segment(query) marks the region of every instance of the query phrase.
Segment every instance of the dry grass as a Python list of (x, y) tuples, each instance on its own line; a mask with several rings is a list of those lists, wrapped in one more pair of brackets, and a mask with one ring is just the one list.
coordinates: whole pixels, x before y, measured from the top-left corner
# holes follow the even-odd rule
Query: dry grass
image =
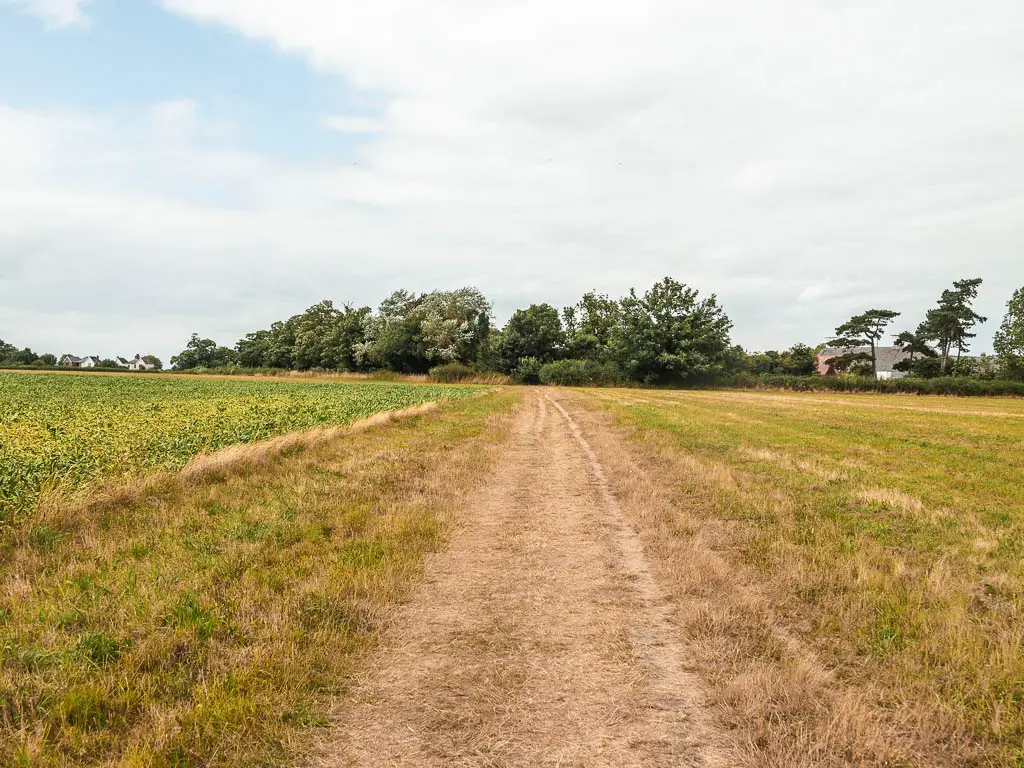
[(425, 414), (437, 409), (437, 403), (430, 402), (408, 408), (382, 412), (350, 424), (291, 433), (255, 443), (233, 445), (215, 452), (202, 454), (192, 459), (177, 475), (178, 480), (187, 485), (212, 477), (266, 466), (278, 457), (332, 441), (351, 434), (387, 424), (411, 416)]
[(699, 676), (682, 668), (679, 644), (667, 622), (664, 597), (651, 576), (640, 545), (609, 492), (598, 460), (556, 400), (529, 391), (514, 423), (509, 446), (496, 470), (473, 497), (474, 514), (452, 539), (445, 551), (431, 558), (426, 578), (390, 628), (384, 653), (373, 661), (371, 674), (339, 714), (337, 734), (324, 753), (325, 766), (592, 766), (596, 768), (730, 765), (713, 759), (721, 745), (705, 723)]
[(303, 753), (345, 689), (359, 657), (419, 569), (423, 554), (439, 544), (451, 517), (489, 469), (507, 428), (507, 412), (519, 393), (508, 391), (425, 410), (396, 421), (391, 414), (340, 432), (321, 430), (198, 459), (181, 476), (161, 475), (136, 486), (116, 488), (82, 506), (62, 508), (53, 498), (40, 515), (4, 536), (0, 577), (0, 765), (63, 766), (86, 765), (152, 766), (279, 765)]
[[(588, 433), (610, 469), (610, 479), (632, 516), (678, 607), (680, 624), (710, 683), (717, 716), (742, 737), (746, 765), (1015, 766), (1024, 763), (1024, 625), (1022, 621), (1024, 509), (1020, 446), (1024, 409), (1010, 422), (950, 409), (947, 401), (917, 398), (909, 411), (877, 395), (878, 410), (864, 405), (866, 398), (777, 396), (694, 393), (637, 404), (631, 394), (590, 391)], [(627, 440), (612, 439), (602, 425), (615, 422)]]

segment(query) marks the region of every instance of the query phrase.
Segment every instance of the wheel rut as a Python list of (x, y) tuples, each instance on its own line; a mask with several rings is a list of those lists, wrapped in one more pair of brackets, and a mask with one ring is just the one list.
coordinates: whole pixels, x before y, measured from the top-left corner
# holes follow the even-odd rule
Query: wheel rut
[(719, 737), (705, 720), (701, 679), (690, 667), (672, 624), (670, 604), (648, 566), (639, 538), (628, 524), (605, 477), (601, 462), (572, 416), (553, 392), (530, 390), (517, 416), (506, 455), (487, 483), (470, 502), (472, 513), (444, 550), (428, 560), (425, 579), (395, 617), (383, 645), (349, 702), (338, 714), (329, 747), (314, 764), (324, 766), (724, 766)]

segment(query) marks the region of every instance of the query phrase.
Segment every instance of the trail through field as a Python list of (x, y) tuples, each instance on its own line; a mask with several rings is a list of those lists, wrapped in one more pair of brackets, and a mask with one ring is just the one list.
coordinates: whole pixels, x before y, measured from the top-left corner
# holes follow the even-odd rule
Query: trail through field
[(350, 702), (340, 713), (329, 751), (317, 764), (327, 766), (710, 766), (723, 765), (721, 738), (705, 721), (702, 688), (672, 630), (667, 599), (651, 574), (637, 536), (624, 519), (593, 450), (556, 394), (532, 391), (518, 416), (505, 460), (471, 505), (473, 511), (444, 551), (428, 561), (426, 579), (395, 618), (384, 645)]

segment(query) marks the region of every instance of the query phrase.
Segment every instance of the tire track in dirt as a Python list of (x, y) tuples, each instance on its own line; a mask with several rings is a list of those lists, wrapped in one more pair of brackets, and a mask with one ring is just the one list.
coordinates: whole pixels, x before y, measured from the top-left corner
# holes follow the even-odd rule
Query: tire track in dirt
[(329, 766), (724, 766), (722, 739), (705, 721), (700, 677), (686, 668), (686, 656), (671, 626), (669, 602), (649, 569), (639, 538), (623, 517), (599, 460), (569, 412), (550, 394), (533, 390), (518, 414), (506, 457), (470, 506), (473, 513), (445, 550), (429, 560), (425, 580), (395, 617), (381, 649), (349, 704), (339, 712), (329, 746), (315, 765)]

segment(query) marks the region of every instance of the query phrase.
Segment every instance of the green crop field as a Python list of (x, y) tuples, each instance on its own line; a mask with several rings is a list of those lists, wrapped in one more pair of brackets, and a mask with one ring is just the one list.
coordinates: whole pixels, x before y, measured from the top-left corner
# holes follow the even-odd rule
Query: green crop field
[(366, 383), (328, 383), (74, 375), (28, 375), (0, 372), (0, 522), (31, 509), (45, 488), (73, 491), (91, 485), (102, 478), (157, 469), (180, 470), (195, 454), (233, 444), (247, 443), (290, 432), (325, 425), (343, 424), (385, 410), (394, 410), (433, 400), (460, 398), (477, 391), (470, 387), (430, 386)]

